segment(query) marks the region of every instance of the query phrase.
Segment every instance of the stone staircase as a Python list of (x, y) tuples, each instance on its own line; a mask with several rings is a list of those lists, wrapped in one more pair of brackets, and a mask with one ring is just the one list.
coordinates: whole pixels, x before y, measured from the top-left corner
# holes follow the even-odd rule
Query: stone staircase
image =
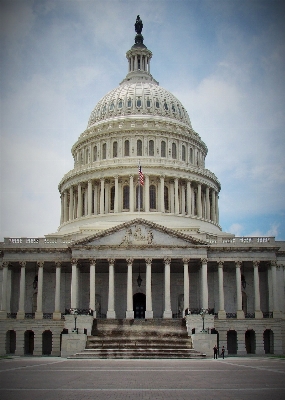
[(93, 322), (92, 336), (88, 336), (86, 348), (83, 352), (78, 353), (68, 358), (125, 359), (152, 359), (173, 358), (177, 359), (188, 358), (202, 358), (206, 356), (196, 351), (192, 347), (192, 342), (187, 333), (185, 322), (180, 319), (175, 320), (157, 319), (147, 320), (141, 319), (127, 320), (123, 319), (109, 320), (99, 320)]

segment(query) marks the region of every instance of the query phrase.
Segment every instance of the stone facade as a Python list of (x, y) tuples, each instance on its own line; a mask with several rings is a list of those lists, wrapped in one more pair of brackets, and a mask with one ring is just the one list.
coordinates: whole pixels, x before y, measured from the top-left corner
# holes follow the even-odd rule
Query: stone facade
[[(219, 224), (218, 196), (221, 186), (215, 175), (204, 167), (208, 148), (192, 127), (188, 114), (179, 100), (160, 86), (150, 73), (151, 52), (141, 43), (136, 43), (127, 54), (129, 72), (120, 85), (101, 99), (92, 112), (87, 127), (72, 148), (74, 168), (65, 175), (59, 185), (61, 200), (61, 219), (58, 231), (43, 238), (6, 238), (0, 245), (0, 297), (1, 301), (0, 322), (0, 354), (60, 354), (62, 335), (79, 333), (81, 338), (73, 339), (75, 347), (83, 347), (86, 335), (91, 335), (93, 319), (125, 319), (142, 318), (169, 319), (186, 317), (189, 335), (196, 335), (196, 341), (200, 340), (201, 320), (200, 312), (202, 308), (208, 311), (204, 321), (208, 332), (217, 335), (219, 346), (224, 346), (231, 354), (264, 353), (280, 354), (285, 352), (285, 299), (284, 291), (285, 242), (275, 241), (274, 237), (239, 237), (223, 232)], [(143, 168), (140, 182), (138, 164)], [(70, 352), (73, 345), (68, 343), (65, 347)]]

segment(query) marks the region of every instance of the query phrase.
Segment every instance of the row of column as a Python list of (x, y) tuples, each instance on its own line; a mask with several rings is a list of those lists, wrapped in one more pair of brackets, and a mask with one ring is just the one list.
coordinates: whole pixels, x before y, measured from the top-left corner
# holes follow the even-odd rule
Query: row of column
[(150, 61), (151, 57), (144, 55), (135, 55), (128, 58), (129, 66), (129, 72), (131, 72), (139, 70), (145, 71), (149, 73), (150, 73)]
[[(164, 318), (172, 318), (170, 282), (170, 273), (171, 259), (166, 257), (164, 260)], [(114, 259), (108, 259), (109, 265), (109, 281), (107, 318), (116, 318), (115, 305), (115, 280)], [(153, 318), (152, 295), (151, 274), (152, 276), (152, 258), (146, 258), (146, 314), (145, 318)], [(132, 269), (133, 262), (133, 258), (127, 258), (127, 303), (126, 318), (134, 319), (133, 302)], [(17, 319), (25, 319), (26, 262), (20, 262), (21, 269), (20, 278), (19, 306), (17, 315)], [(36, 319), (43, 319), (43, 274), (44, 262), (38, 262), (37, 305), (35, 316)], [(254, 279), (254, 292), (255, 318), (263, 318), (260, 306), (259, 261), (253, 261)], [(208, 302), (207, 259), (201, 259), (201, 304), (203, 309), (208, 309)], [(224, 283), (223, 272), (224, 262), (219, 260), (218, 265), (219, 305), (218, 317), (221, 319), (226, 318), (226, 313), (224, 307)], [(72, 263), (71, 294), (71, 308), (78, 308), (78, 273), (78, 260), (73, 258)], [(241, 319), (245, 317), (242, 308), (241, 265), (241, 261), (235, 261), (236, 275), (237, 313), (237, 318)], [(53, 315), (54, 319), (61, 319), (60, 295), (61, 277), (61, 263), (57, 262), (56, 267), (55, 306)], [(96, 318), (96, 297), (95, 293), (96, 273), (96, 260), (90, 260), (90, 300), (89, 305), (90, 309), (94, 311)], [(184, 310), (190, 308), (189, 299), (189, 258), (183, 258), (184, 270)], [(276, 266), (276, 262), (271, 262), (271, 267), (273, 294), (273, 314), (277, 315), (279, 313), (278, 300)], [(3, 278), (1, 312), (7, 310), (7, 295), (8, 263), (4, 262), (2, 266), (3, 270)]]
[[(169, 195), (170, 205), (170, 212), (177, 214), (188, 215), (197, 215), (198, 218), (202, 218), (213, 221), (215, 223), (219, 223), (218, 193), (214, 189), (207, 187), (202, 192), (202, 184), (198, 182), (195, 190), (191, 182), (187, 181), (186, 185), (179, 185), (179, 179), (175, 178), (173, 183), (170, 183), (170, 191)], [(93, 184), (92, 180), (88, 180), (87, 189), (85, 193), (83, 205), (83, 196), (82, 183), (77, 184), (77, 197), (73, 186), (63, 192), (61, 198), (61, 224), (72, 220), (76, 218), (80, 218), (84, 215), (90, 216), (93, 214), (104, 214), (109, 211), (105, 205), (109, 203), (110, 197), (110, 183), (106, 184), (106, 179), (100, 178), (100, 186)], [(160, 175), (160, 182), (159, 186), (160, 194), (160, 204), (158, 204), (158, 211), (165, 213), (165, 177)], [(114, 182), (114, 213), (118, 213), (122, 206), (119, 202), (119, 177), (115, 175)], [(129, 178), (129, 211), (134, 212), (135, 199), (134, 178), (131, 174)], [(146, 174), (144, 188), (144, 212), (150, 212), (149, 193), (150, 182), (149, 175)], [(98, 205), (98, 190), (100, 194)]]

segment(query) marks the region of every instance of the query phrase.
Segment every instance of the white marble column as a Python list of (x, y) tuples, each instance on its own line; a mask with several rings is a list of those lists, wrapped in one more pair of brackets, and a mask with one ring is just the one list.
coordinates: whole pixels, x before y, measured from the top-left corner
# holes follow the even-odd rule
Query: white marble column
[(273, 318), (278, 318), (280, 317), (280, 313), (278, 301), (278, 291), (277, 278), (276, 265), (276, 261), (271, 261), (271, 265), (272, 283), (273, 303)]
[(165, 209), (164, 196), (164, 176), (160, 176), (160, 211), (163, 213), (165, 213)]
[(95, 287), (96, 281), (96, 261), (95, 259), (91, 259), (90, 262), (90, 294), (89, 309), (93, 311), (93, 318), (95, 318), (97, 317), (96, 312), (96, 291)]
[(118, 179), (118, 175), (116, 175), (115, 178), (115, 188), (114, 205), (114, 213), (118, 213), (119, 211), (119, 188)]
[(109, 265), (109, 284), (108, 299), (108, 303), (107, 318), (110, 319), (114, 319), (116, 318), (115, 307), (115, 300), (114, 302), (115, 297), (115, 293), (114, 274), (114, 266), (115, 260), (113, 259), (108, 259)]
[(25, 283), (25, 272), (26, 262), (24, 261), (19, 263), (21, 267), (20, 284), (19, 302), (19, 306), (17, 314), (17, 319), (24, 319), (25, 317), (25, 290), (26, 292)]
[(172, 180), (170, 183), (170, 211), (171, 213), (175, 213), (174, 198), (174, 184)]
[(202, 308), (207, 309), (208, 309), (208, 289), (207, 270), (207, 260), (206, 258), (201, 260), (201, 281), (202, 299)]
[(224, 307), (224, 287), (223, 280), (224, 282), (223, 275), (223, 267), (224, 263), (223, 261), (219, 261), (218, 264), (218, 273), (219, 291), (219, 305), (218, 318), (221, 319), (226, 319), (226, 313)]
[(129, 199), (130, 203), (130, 212), (133, 213), (134, 211), (134, 203), (135, 205), (134, 196), (134, 188), (133, 177), (134, 176), (130, 175), (130, 201)]
[(97, 215), (99, 211), (98, 210), (98, 185), (96, 182), (94, 185), (94, 200), (93, 198), (94, 204), (94, 214)]
[(37, 308), (35, 314), (35, 319), (42, 319), (43, 317), (43, 309), (42, 305), (43, 301), (43, 272), (44, 262), (37, 262), (38, 268), (38, 275), (37, 302)]
[(72, 185), (69, 189), (69, 200), (70, 198), (69, 203), (69, 219), (70, 221), (73, 220), (73, 212), (74, 214), (73, 207), (74, 207), (73, 200), (74, 195), (73, 194), (73, 187)]
[(255, 318), (263, 318), (263, 313), (261, 312), (260, 303), (260, 293), (259, 274), (259, 270), (258, 270), (260, 262), (259, 261), (255, 261), (253, 262), (254, 274), (254, 290), (255, 308)]
[(216, 207), (215, 203), (216, 197), (216, 193), (214, 189), (212, 189), (212, 196), (211, 213), (211, 221), (216, 222), (216, 214), (215, 216)]
[(2, 297), (0, 315), (0, 319), (6, 319), (7, 317), (7, 298), (8, 278), (8, 267), (9, 263), (7, 262), (3, 262), (2, 265), (2, 278), (3, 276), (2, 285)]
[(187, 308), (188, 310), (190, 306), (189, 303), (189, 297), (190, 293), (189, 288), (189, 264), (188, 266), (190, 259), (188, 258), (183, 258), (184, 270), (184, 306), (182, 312), (183, 318), (185, 315), (185, 311)]
[(77, 309), (78, 307), (78, 260), (76, 259), (72, 259), (72, 268), (71, 287), (71, 308), (73, 309)]
[(209, 188), (207, 185), (206, 190), (206, 220), (210, 220), (210, 201), (209, 192)]
[(164, 288), (165, 296), (165, 309), (163, 314), (163, 318), (172, 318), (171, 301), (170, 282), (170, 269), (171, 259), (167, 257), (165, 257), (164, 260), (164, 266), (165, 264), (164, 273), (164, 282), (165, 290)]
[(64, 197), (62, 192), (60, 197), (61, 201), (61, 211), (60, 224), (62, 225), (64, 222), (64, 203), (63, 199)]
[(151, 280), (152, 270), (151, 272), (152, 264), (152, 260), (151, 258), (147, 258), (146, 260), (145, 258), (146, 266), (146, 304), (145, 319), (151, 319), (153, 318), (152, 299), (152, 289)]
[(183, 185), (181, 185), (181, 214), (184, 215), (185, 215), (185, 186)]
[(77, 208), (77, 218), (83, 217), (82, 216), (82, 192), (81, 183), (79, 183), (78, 186), (78, 191)]
[(67, 205), (68, 197), (67, 190), (65, 190), (64, 193), (64, 222), (67, 222), (68, 220), (68, 209)]
[(56, 267), (56, 275), (55, 294), (55, 307), (53, 315), (53, 319), (57, 320), (61, 320), (61, 305), (60, 300), (61, 280), (61, 262), (57, 262), (55, 263)]
[(144, 190), (145, 196), (145, 212), (149, 212), (149, 175), (145, 175), (145, 192)]
[(202, 198), (201, 189), (201, 185), (199, 182), (197, 185), (198, 190), (197, 191), (197, 215), (200, 219), (202, 216)]
[(174, 211), (178, 216), (179, 212), (179, 203), (178, 186), (178, 178), (175, 178), (174, 181), (174, 198), (175, 198), (174, 203), (175, 211)]
[(104, 178), (101, 178), (100, 181), (101, 188), (100, 193), (100, 214), (104, 214), (104, 205), (105, 189), (104, 191), (105, 185)]
[(189, 181), (187, 181), (187, 213), (188, 215), (192, 215), (191, 205), (192, 201), (192, 193), (191, 182)]
[(242, 319), (245, 317), (244, 312), (242, 309), (242, 299), (241, 280), (241, 267), (242, 263), (240, 261), (236, 261), (235, 263), (236, 269), (236, 282), (237, 300), (237, 317), (238, 319)]
[(92, 212), (92, 181), (90, 180), (88, 180), (87, 198), (87, 210), (88, 216), (91, 216)]
[(216, 223), (219, 224), (219, 208), (218, 201), (219, 197), (217, 192), (216, 194), (216, 210), (215, 208), (216, 213), (215, 211), (216, 217)]
[(133, 294), (132, 275), (132, 270), (133, 258), (128, 258), (127, 261), (127, 302), (126, 319), (134, 319), (133, 300)]

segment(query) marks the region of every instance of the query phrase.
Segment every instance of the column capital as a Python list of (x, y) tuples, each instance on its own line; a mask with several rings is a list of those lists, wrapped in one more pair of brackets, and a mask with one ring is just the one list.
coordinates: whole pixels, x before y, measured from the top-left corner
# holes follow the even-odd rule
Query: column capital
[(277, 265), (277, 264), (276, 260), (272, 260), (271, 262), (270, 260), (270, 266), (272, 267), (276, 267)]
[(166, 265), (170, 265), (171, 261), (171, 258), (169, 257), (164, 257), (164, 264)]
[(128, 265), (132, 265), (134, 260), (134, 258), (127, 258), (126, 260)]
[(0, 262), (0, 266), (2, 269), (9, 266), (9, 262), (5, 261), (1, 263)]
[(220, 260), (219, 262), (218, 260), (218, 268), (223, 268), (224, 264), (224, 261)]
[(62, 264), (62, 262), (60, 261), (56, 261), (55, 264), (56, 268), (60, 268)]
[(40, 268), (44, 266), (44, 262), (42, 261), (37, 261), (38, 268), (39, 266)]
[(253, 260), (253, 267), (255, 267), (255, 268), (259, 266), (260, 262), (259, 260), (255, 260), (254, 262)]
[(182, 260), (184, 264), (188, 264), (190, 260), (190, 258), (183, 258)]
[(71, 264), (74, 265), (78, 265), (78, 262), (79, 260), (75, 258), (72, 258), (71, 260)]
[(207, 264), (208, 260), (207, 258), (201, 258), (201, 264)]
[(19, 263), (21, 267), (25, 267), (26, 265), (26, 261), (20, 261)]
[(236, 262), (235, 260), (235, 264), (236, 268), (241, 268), (242, 264), (242, 261), (237, 260)]
[(109, 258), (107, 259), (110, 265), (114, 265), (115, 261), (115, 259)]
[(96, 259), (90, 259), (89, 258), (90, 266), (93, 265), (95, 266), (96, 264)]
[(152, 258), (145, 258), (145, 261), (147, 265), (150, 265), (152, 262)]

